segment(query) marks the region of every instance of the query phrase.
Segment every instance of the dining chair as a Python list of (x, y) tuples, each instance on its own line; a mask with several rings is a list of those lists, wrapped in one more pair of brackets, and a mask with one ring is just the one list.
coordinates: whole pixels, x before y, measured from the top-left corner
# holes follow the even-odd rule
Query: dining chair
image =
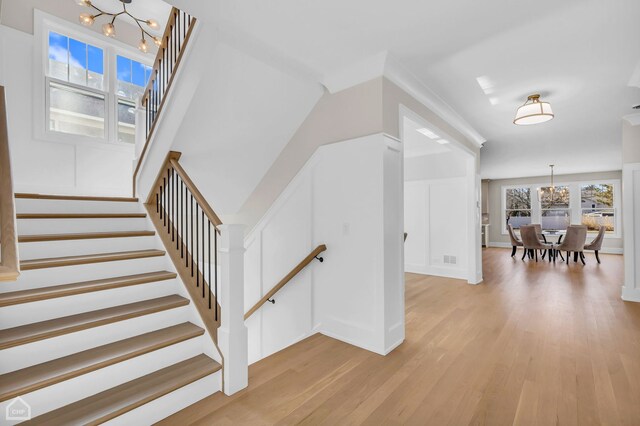
[(602, 263), (599, 258), (599, 252), (601, 249), (603, 244), (604, 238), (606, 231), (606, 226), (600, 226), (597, 236), (588, 244), (584, 245), (584, 250), (592, 250), (595, 252), (595, 256), (597, 260), (598, 264)]
[(519, 239), (515, 233), (511, 224), (507, 224), (507, 228), (511, 242), (513, 249), (512, 247), (512, 252), (511, 257), (512, 257), (516, 254), (517, 248), (523, 246), (523, 242)]
[(548, 252), (549, 257), (549, 261), (556, 258), (554, 256), (553, 244), (542, 243), (538, 237), (536, 229), (534, 225), (527, 225), (525, 226), (521, 226), (520, 231), (524, 252), (522, 259), (523, 261), (528, 252), (529, 256), (534, 256), (537, 263), (538, 258), (538, 250), (543, 250), (542, 260)]
[(586, 264), (583, 253), (586, 241), (587, 231), (587, 226), (581, 225), (569, 225), (566, 230), (566, 234), (561, 244), (556, 247), (556, 252), (566, 251), (567, 257), (566, 262), (569, 263), (570, 257), (570, 253), (574, 253), (574, 262), (577, 262), (578, 255), (583, 264)]
[(541, 224), (532, 224), (531, 226), (535, 227), (538, 238), (541, 242), (547, 243), (546, 237), (545, 236), (542, 232), (542, 228)]

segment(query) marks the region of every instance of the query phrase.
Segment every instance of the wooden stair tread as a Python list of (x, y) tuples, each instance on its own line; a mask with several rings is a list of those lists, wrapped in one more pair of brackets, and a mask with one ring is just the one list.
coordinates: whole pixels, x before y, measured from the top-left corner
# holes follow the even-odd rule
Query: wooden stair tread
[(90, 196), (82, 196), (60, 195), (47, 194), (27, 193), (15, 193), (15, 198), (22, 199), (35, 199), (56, 200), (93, 201), (118, 202), (138, 202), (138, 198), (128, 197), (112, 197)]
[(0, 307), (49, 299), (92, 292), (123, 287), (154, 282), (177, 278), (177, 274), (169, 271), (158, 271), (154, 272), (87, 281), (32, 289), (5, 293), (0, 293)]
[(0, 330), (0, 350), (45, 339), (125, 320), (187, 305), (190, 301), (178, 295), (172, 295), (163, 297), (107, 308), (39, 322), (2, 330)]
[(149, 231), (145, 230), (143, 231), (119, 231), (111, 232), (89, 233), (79, 233), (57, 234), (24, 235), (18, 235), (18, 243), (41, 242), (54, 241), (73, 240), (94, 239), (117, 238), (140, 237), (155, 235), (155, 231)]
[(78, 424), (93, 425), (105, 422), (196, 381), (220, 370), (220, 365), (206, 355), (202, 354), (107, 390), (44, 414), (24, 423), (26, 425)]
[(128, 260), (164, 256), (165, 252), (163, 250), (151, 249), (140, 250), (83, 255), (67, 256), (63, 257), (22, 260), (20, 264), (21, 271), (45, 268), (68, 266), (107, 262), (114, 261)]
[(147, 213), (22, 213), (16, 215), (16, 219), (101, 219), (105, 218), (109, 219), (132, 218), (145, 218)]
[(105, 367), (205, 334), (203, 329), (191, 323), (187, 322), (181, 324), (136, 336), (87, 350), (12, 372), (0, 375), (0, 401), (4, 401)]

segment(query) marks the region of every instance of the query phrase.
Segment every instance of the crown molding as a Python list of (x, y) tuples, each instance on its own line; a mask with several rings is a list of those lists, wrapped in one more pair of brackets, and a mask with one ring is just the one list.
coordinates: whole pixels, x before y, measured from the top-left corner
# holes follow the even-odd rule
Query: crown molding
[(447, 103), (442, 98), (429, 88), (395, 59), (387, 54), (384, 72), (384, 76), (398, 86), (411, 95), (417, 100), (481, 148), (486, 139), (478, 132)]

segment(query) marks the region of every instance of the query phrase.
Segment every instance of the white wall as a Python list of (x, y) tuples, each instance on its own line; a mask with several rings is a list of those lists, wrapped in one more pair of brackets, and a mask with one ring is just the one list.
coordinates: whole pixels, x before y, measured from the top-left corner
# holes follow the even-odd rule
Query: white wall
[(34, 87), (33, 53), (34, 45), (34, 36), (0, 25), (0, 51), (1, 83), (6, 87), (9, 138), (11, 151), (15, 192), (36, 192), (61, 194), (106, 195), (130, 195), (132, 174), (133, 146), (124, 146), (90, 141), (74, 142), (50, 142), (36, 139), (34, 135), (34, 104), (34, 90), (44, 90), (44, 81), (41, 87)]
[[(410, 272), (464, 279), (468, 278), (468, 253), (467, 204), (467, 177), (432, 180), (405, 181), (405, 231), (408, 235), (405, 245), (405, 271)], [(451, 263), (450, 255), (455, 257), (455, 263)], [(449, 256), (449, 262), (445, 264), (445, 256)]]
[(250, 362), (254, 362), (314, 333), (318, 332), (381, 354), (386, 354), (404, 340), (404, 280), (402, 270), (402, 233), (401, 160), (398, 142), (382, 135), (374, 135), (320, 147), (247, 237), (245, 261), (245, 312), (317, 245), (326, 244), (328, 249), (323, 255), (325, 263), (314, 262), (275, 295), (276, 304), (267, 303), (246, 322), (249, 329)]
[(624, 162), (622, 174), (623, 179), (624, 245), (625, 282), (622, 291), (622, 299), (629, 301), (640, 302), (640, 125), (634, 125), (627, 120), (623, 120), (623, 144)]

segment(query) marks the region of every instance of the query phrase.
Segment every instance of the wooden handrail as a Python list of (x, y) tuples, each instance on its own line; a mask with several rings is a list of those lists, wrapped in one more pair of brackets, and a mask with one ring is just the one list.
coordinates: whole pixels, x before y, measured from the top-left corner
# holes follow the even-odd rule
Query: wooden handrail
[[(164, 174), (169, 166), (172, 166), (173, 168), (180, 177), (196, 201), (207, 217), (216, 227), (222, 224), (222, 221), (212, 208), (179, 162), (182, 154), (176, 151), (170, 151), (165, 158), (165, 160), (156, 178), (153, 189), (158, 188), (160, 185)], [(155, 191), (151, 190), (147, 199), (146, 204), (154, 204)]]
[(294, 277), (300, 272), (320, 254), (328, 248), (323, 244), (317, 247), (297, 265), (279, 282), (268, 292), (245, 314), (244, 319), (247, 319), (254, 313), (265, 303), (270, 299)]
[(145, 202), (145, 207), (152, 222), (186, 289), (189, 293), (199, 314), (215, 343), (217, 342), (217, 330), (221, 323), (221, 308), (218, 302), (218, 263), (217, 244), (219, 236), (218, 226), (222, 224), (219, 218), (207, 202), (179, 162), (182, 153), (171, 150), (167, 155)]
[(156, 128), (157, 119), (163, 108), (177, 71), (180, 65), (186, 47), (189, 41), (196, 23), (196, 19), (178, 9), (173, 7), (162, 38), (162, 45), (158, 50), (149, 81), (141, 101), (146, 110), (145, 143), (137, 162), (133, 176), (132, 189), (134, 197), (136, 193), (136, 179)]
[(15, 206), (9, 148), (7, 118), (7, 112), (5, 100), (5, 90), (3, 86), (0, 86), (0, 281), (15, 281), (19, 275), (18, 246), (16, 227), (16, 221)]

